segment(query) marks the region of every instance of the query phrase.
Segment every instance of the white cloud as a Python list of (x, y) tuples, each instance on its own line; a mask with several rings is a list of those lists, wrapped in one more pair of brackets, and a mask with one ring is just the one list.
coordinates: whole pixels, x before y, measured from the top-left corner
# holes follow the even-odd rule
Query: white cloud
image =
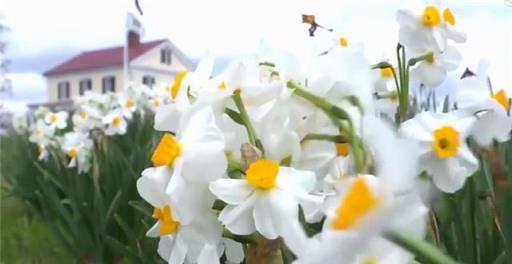
[(12, 97), (5, 100), (9, 102), (30, 103), (37, 103), (46, 102), (46, 82), (44, 78), (38, 73), (32, 73), (11, 73), (7, 74), (7, 78), (11, 80), (12, 84)]
[[(424, 1), (386, 0), (381, 1), (333, 0), (267, 0), (261, 1), (207, 0), (140, 0), (144, 13), (142, 21), (146, 29), (145, 39), (169, 38), (188, 54), (195, 56), (208, 50), (216, 54), (239, 54), (255, 50), (262, 38), (282, 46), (298, 49), (304, 46), (307, 38), (307, 27), (300, 22), (300, 14), (315, 14), (319, 23), (338, 26), (351, 42), (363, 42), (370, 60), (376, 62), (386, 56), (393, 59), (398, 30), (394, 16), (395, 10), (400, 7), (420, 4)], [(122, 44), (126, 9), (135, 10), (132, 0), (8, 0), (3, 2), (3, 10), (12, 29), (10, 46), (8, 52), (15, 65), (17, 61), (24, 64), (31, 64), (29, 60), (57, 51), (63, 54), (69, 54), (95, 48)], [(492, 63), (491, 73), (496, 85), (512, 88), (512, 33), (510, 29), (512, 25), (512, 7), (506, 6), (502, 0), (481, 0), (463, 1), (443, 1), (444, 6), (450, 6), (457, 17), (457, 26), (468, 34), (468, 43), (460, 46), (464, 57), (463, 64), (475, 68), (480, 58), (486, 58)], [(26, 81), (21, 80), (23, 75), (18, 75), (14, 84), (17, 91), (16, 100), (25, 101), (39, 101), (45, 93), (43, 81), (34, 77)], [(49, 68), (64, 58), (53, 56), (49, 58), (39, 68)], [(37, 96), (30, 96), (37, 91)]]

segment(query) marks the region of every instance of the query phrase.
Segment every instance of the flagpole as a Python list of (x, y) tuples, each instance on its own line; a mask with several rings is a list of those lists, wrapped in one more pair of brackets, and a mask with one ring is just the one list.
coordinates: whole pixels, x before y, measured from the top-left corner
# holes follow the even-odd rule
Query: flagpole
[(127, 12), (127, 15), (125, 23), (125, 29), (123, 30), (124, 38), (125, 44), (124, 42), (123, 59), (123, 89), (125, 89), (128, 85), (128, 62), (129, 58), (128, 49), (128, 23), (129, 16)]

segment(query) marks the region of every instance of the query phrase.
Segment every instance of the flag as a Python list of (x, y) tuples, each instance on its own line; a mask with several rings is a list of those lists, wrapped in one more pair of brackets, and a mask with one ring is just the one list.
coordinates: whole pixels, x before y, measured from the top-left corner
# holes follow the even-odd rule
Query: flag
[(143, 36), (144, 34), (144, 28), (141, 23), (136, 17), (135, 15), (134, 15), (130, 12), (127, 13), (126, 30), (127, 32), (132, 31), (136, 33), (140, 36)]

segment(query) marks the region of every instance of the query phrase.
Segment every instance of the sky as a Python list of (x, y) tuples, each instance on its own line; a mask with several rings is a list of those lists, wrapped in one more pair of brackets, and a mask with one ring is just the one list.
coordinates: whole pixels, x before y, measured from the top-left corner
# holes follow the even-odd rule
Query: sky
[[(146, 31), (143, 41), (164, 38), (170, 39), (189, 56), (197, 60), (207, 51), (224, 58), (255, 52), (262, 40), (279, 47), (301, 50), (307, 40), (307, 26), (301, 23), (301, 14), (314, 14), (318, 22), (334, 28), (343, 33), (351, 43), (363, 43), (369, 61), (376, 63), (386, 57), (394, 58), (394, 49), (397, 42), (398, 26), (395, 20), (395, 11), (400, 8), (415, 8), (419, 13), (423, 0), (270, 0), (139, 0), (144, 14), (140, 19)], [(82, 51), (123, 44), (126, 10), (135, 11), (134, 2), (130, 0), (1, 0), (0, 15), (12, 30), (7, 36), (9, 43), (6, 55), (12, 62), (8, 76), (13, 82), (13, 96), (3, 103), (14, 105), (46, 101), (46, 82), (41, 73)], [(512, 91), (512, 4), (512, 0), (450, 0), (442, 2), (443, 6), (450, 7), (457, 20), (456, 28), (468, 35), (468, 42), (457, 46), (463, 55), (463, 60), (457, 74), (467, 67), (475, 70), (481, 58), (488, 60), (491, 65), (490, 74), (495, 85)]]

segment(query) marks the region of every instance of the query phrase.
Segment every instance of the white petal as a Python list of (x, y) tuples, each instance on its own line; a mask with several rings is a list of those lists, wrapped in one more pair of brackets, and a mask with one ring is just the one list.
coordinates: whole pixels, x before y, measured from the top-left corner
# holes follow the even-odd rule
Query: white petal
[(416, 24), (418, 19), (410, 10), (398, 10), (396, 13), (396, 19), (398, 23), (402, 26), (410, 26)]
[(196, 104), (196, 105), (187, 110), (181, 118), (180, 123), (180, 128), (177, 137), (184, 144), (211, 142), (215, 142), (219, 141), (223, 143), (224, 140), (222, 135), (222, 131), (217, 127), (214, 114), (212, 108), (201, 104)]
[(169, 263), (173, 263), (179, 264), (183, 263), (187, 254), (188, 248), (188, 247), (181, 237), (180, 235), (177, 235), (175, 239), (171, 254), (169, 259)]
[(419, 66), (412, 70), (411, 74), (417, 77), (421, 82), (430, 87), (437, 87), (444, 80), (446, 76), (446, 72), (444, 68), (439, 66), (434, 63), (433, 64), (426, 62), (421, 62)]
[(168, 104), (158, 108), (155, 115), (154, 129), (161, 131), (167, 131), (176, 132), (179, 126), (180, 116), (181, 116), (175, 104)]
[(461, 54), (456, 48), (452, 46), (448, 46), (442, 55), (442, 59), (445, 67), (447, 71), (453, 71), (457, 69), (459, 65), (462, 58)]
[(465, 144), (460, 146), (458, 155), (457, 156), (461, 166), (464, 168), (464, 171), (460, 173), (464, 175), (470, 176), (474, 173), (475, 173), (478, 168), (478, 161), (474, 154), (471, 152), (467, 145), (466, 146)]
[(210, 244), (206, 244), (203, 248), (199, 257), (197, 261), (198, 264), (216, 264), (220, 263), (219, 261), (219, 257), (217, 253), (216, 247)]
[(409, 138), (415, 139), (421, 141), (430, 142), (433, 140), (432, 137), (431, 132), (426, 129), (422, 124), (420, 121), (418, 116), (416, 116), (416, 117), (409, 120), (408, 120), (400, 125), (400, 133), (405, 136)]
[(272, 214), (275, 214), (273, 207), (277, 205), (276, 203), (281, 202), (277, 200), (277, 195), (273, 195), (277, 192), (275, 191), (270, 191), (261, 197), (256, 202), (254, 206), (253, 214), (256, 230), (261, 234), (268, 239), (274, 239), (278, 237), (279, 233), (279, 228), (280, 224), (277, 220), (277, 216)]
[(307, 193), (313, 190), (315, 186), (316, 182), (316, 177), (314, 173), (310, 171), (297, 170), (293, 168), (289, 167), (284, 167), (282, 165), (279, 169), (278, 175), (276, 181), (277, 186), (282, 189), (289, 191), (293, 193)]
[(494, 139), (499, 140), (497, 141), (502, 142), (507, 141), (510, 137), (510, 132), (512, 129), (512, 122), (510, 118), (506, 114), (503, 108), (495, 108), (484, 114), (477, 120), (472, 131), (472, 134), (479, 145), (486, 147), (491, 145)]
[(173, 248), (175, 237), (173, 236), (164, 236), (162, 237), (161, 237), (159, 242), (157, 251), (160, 256), (161, 257), (167, 262), (168, 262)]
[(147, 168), (142, 173), (143, 176), (138, 179), (136, 185), (140, 196), (154, 207), (161, 208), (165, 206), (166, 202), (166, 196), (164, 192), (165, 185), (163, 186), (161, 185), (161, 181), (156, 180), (154, 175), (156, 174), (156, 168)]
[(179, 171), (177, 168), (167, 187), (166, 193), (169, 195), (171, 204), (177, 219), (183, 224), (187, 224), (192, 221), (203, 212), (210, 209), (214, 201), (214, 197), (208, 190), (208, 184), (196, 184), (185, 181), (182, 176), (179, 175)]
[(213, 56), (212, 56), (208, 53), (204, 58), (200, 60), (199, 64), (194, 72), (194, 78), (196, 78), (198, 82), (206, 80), (208, 80), (211, 76), (213, 68), (214, 61)]
[(456, 42), (457, 43), (462, 43), (466, 42), (467, 37), (465, 33), (457, 31), (450, 27), (446, 27), (445, 30), (446, 37)]
[(254, 189), (245, 179), (220, 179), (211, 183), (209, 188), (211, 192), (215, 195), (220, 199), (225, 202), (232, 205), (237, 205), (243, 202), (253, 193)]
[(160, 222), (158, 221), (147, 231), (146, 236), (151, 237), (160, 237), (159, 229), (160, 227)]
[(222, 211), (219, 216), (219, 220), (225, 225), (228, 230), (236, 234), (242, 235), (246, 235), (251, 234), (256, 231), (254, 223), (253, 214), (252, 213), (255, 201), (259, 197), (254, 192), (245, 202), (239, 205), (227, 205)]
[(242, 244), (233, 240), (229, 239), (223, 239), (222, 241), (224, 242), (225, 246), (225, 251), (226, 257), (228, 262), (233, 263), (241, 263), (243, 260), (245, 255), (243, 249)]
[(444, 52), (446, 49), (447, 44), (447, 40), (443, 34), (442, 30), (441, 30), (437, 28), (433, 28), (432, 31), (432, 35), (439, 51)]
[(461, 166), (455, 157), (447, 158), (443, 160), (439, 160), (436, 156), (427, 164), (428, 168), (428, 171), (432, 174), (432, 178), (434, 183), (441, 191), (449, 193), (453, 193), (462, 188), (464, 184), (466, 179), (470, 175), (464, 175), (465, 169), (461, 167)]
[(183, 143), (183, 151), (181, 161), (182, 159), (182, 176), (189, 181), (200, 183), (207, 183), (220, 178), (226, 173), (227, 167), (227, 160), (224, 151), (224, 142), (206, 142), (202, 144), (194, 144), (184, 145), (187, 143)]

